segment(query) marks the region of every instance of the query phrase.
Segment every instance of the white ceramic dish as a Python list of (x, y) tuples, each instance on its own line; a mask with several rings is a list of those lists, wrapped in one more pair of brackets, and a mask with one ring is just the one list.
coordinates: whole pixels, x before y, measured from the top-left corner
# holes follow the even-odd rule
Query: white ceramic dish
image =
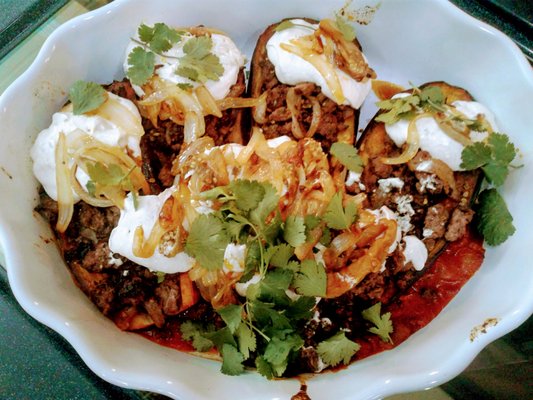
[[(31, 173), (29, 148), (38, 131), (49, 125), (52, 113), (64, 103), (67, 89), (77, 78), (105, 83), (122, 77), (122, 61), (125, 45), (140, 22), (163, 22), (176, 26), (203, 24), (226, 30), (249, 57), (259, 33), (269, 24), (289, 16), (325, 17), (343, 6), (343, 1), (304, 0), (274, 1), (225, 0), (223, 7), (215, 0), (148, 1), (136, 0), (119, 0), (103, 8), (70, 21), (53, 33), (44, 45), (34, 63), (0, 98), (0, 120), (2, 144), (0, 148), (0, 241), (5, 253), (10, 284), (17, 299), (27, 312), (65, 337), (94, 372), (104, 379), (120, 386), (153, 391), (183, 399), (235, 398), (258, 399), (289, 398), (298, 391), (299, 382), (295, 380), (268, 381), (252, 371), (236, 378), (219, 374), (220, 364), (158, 346), (134, 334), (121, 332), (97, 311), (73, 283), (53, 243), (45, 241), (52, 236), (47, 226), (33, 211), (37, 196), (37, 184)], [(533, 195), (533, 148), (531, 100), (533, 96), (533, 74), (530, 66), (511, 40), (488, 26), (473, 19), (446, 1), (384, 1), (371, 24), (357, 28), (358, 37), (371, 64), (381, 78), (402, 84), (441, 80), (467, 88), (475, 97), (494, 111), (501, 127), (522, 151), (524, 167), (514, 173), (504, 188), (506, 200), (515, 218), (517, 232), (505, 245), (487, 251), (483, 267), (434, 321), (395, 349), (361, 361), (340, 372), (320, 375), (310, 380), (308, 392), (311, 398), (367, 399), (436, 386), (459, 374), (485, 346), (522, 323), (533, 312), (533, 272), (529, 250), (533, 240), (533, 208), (528, 204)], [(469, 338), (472, 329), (488, 318), (499, 318), (498, 324), (472, 342)], [(361, 121), (363, 127), (375, 110), (370, 100), (365, 107)]]

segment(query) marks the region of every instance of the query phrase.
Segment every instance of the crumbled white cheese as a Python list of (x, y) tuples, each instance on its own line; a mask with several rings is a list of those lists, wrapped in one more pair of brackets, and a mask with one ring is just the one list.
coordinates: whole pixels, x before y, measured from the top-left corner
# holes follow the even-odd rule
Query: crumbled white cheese
[(122, 259), (114, 257), (114, 253), (110, 251), (109, 254), (109, 256), (108, 265), (121, 266), (123, 263)]
[(401, 190), (402, 189), (404, 185), (404, 181), (402, 179), (396, 177), (394, 178), (379, 179), (378, 181), (379, 189), (380, 190), (384, 193), (388, 193), (394, 188)]
[(196, 212), (200, 214), (210, 214), (214, 212), (213, 205), (213, 201), (211, 200), (199, 200), (195, 202), (199, 205), (194, 206)]
[(420, 177), (419, 181), (420, 183), (420, 190), (422, 193), (429, 189), (430, 190), (435, 190), (436, 188), (436, 176), (433, 174), (429, 175)]
[(349, 187), (355, 184), (357, 182), (359, 187), (362, 191), (366, 190), (366, 186), (362, 183), (360, 182), (361, 174), (360, 172), (355, 172), (349, 169), (348, 174), (345, 182), (345, 186)]
[(396, 197), (395, 201), (397, 205), (397, 211), (398, 213), (397, 222), (403, 232), (407, 232), (413, 228), (410, 222), (411, 217), (415, 214), (415, 212), (411, 204), (413, 200), (412, 195), (402, 195)]
[(246, 251), (246, 245), (238, 245), (231, 243), (226, 246), (224, 256), (223, 269), (225, 273), (236, 272), (243, 272), (244, 270), (245, 259)]
[(431, 237), (434, 232), (432, 229), (424, 228), (423, 231), (423, 237), (426, 238)]

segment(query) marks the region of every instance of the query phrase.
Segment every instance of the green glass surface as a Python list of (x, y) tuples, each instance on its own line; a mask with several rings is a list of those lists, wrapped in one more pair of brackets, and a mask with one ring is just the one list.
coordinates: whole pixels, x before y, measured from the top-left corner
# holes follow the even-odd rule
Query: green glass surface
[(0, 0), (0, 59), (5, 55), (45, 21), (62, 6), (67, 3), (67, 0)]

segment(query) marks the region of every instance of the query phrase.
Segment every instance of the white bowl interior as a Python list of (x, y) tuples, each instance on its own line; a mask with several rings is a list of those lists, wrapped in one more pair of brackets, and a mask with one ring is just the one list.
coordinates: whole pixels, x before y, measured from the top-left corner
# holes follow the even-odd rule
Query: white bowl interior
[[(49, 228), (33, 211), (37, 201), (37, 184), (32, 175), (29, 149), (38, 132), (49, 125), (53, 113), (65, 102), (67, 89), (75, 80), (82, 79), (104, 83), (123, 78), (122, 65), (126, 43), (140, 23), (164, 22), (174, 26), (203, 24), (225, 30), (250, 59), (258, 35), (269, 24), (290, 16), (327, 17), (344, 5), (344, 1), (296, 0), (256, 1), (226, 0), (223, 6), (215, 0), (197, 0), (165, 1), (119, 0), (97, 11), (77, 18), (60, 27), (46, 42), (34, 63), (0, 98), (1, 143), (0, 152), (0, 242), (5, 252), (9, 278), (15, 296), (28, 313), (60, 333), (70, 342), (93, 371), (110, 382), (126, 387), (150, 390), (178, 398), (196, 399), (233, 398), (237, 392), (240, 398), (288, 398), (299, 390), (299, 382), (295, 380), (267, 381), (254, 372), (231, 378), (219, 373), (219, 364), (160, 347), (134, 334), (121, 332), (98, 312), (73, 283), (57, 251)], [(527, 250), (533, 241), (533, 212), (527, 201), (533, 196), (533, 152), (531, 100), (533, 96), (533, 74), (530, 66), (510, 39), (482, 23), (473, 19), (445, 1), (384, 1), (370, 25), (355, 28), (367, 57), (380, 78), (406, 85), (441, 80), (464, 87), (495, 113), (500, 126), (521, 150), (524, 167), (516, 171), (505, 185), (504, 192), (518, 231), (504, 246), (488, 249), (483, 267), (434, 321), (397, 348), (354, 364), (339, 372), (320, 375), (310, 381), (308, 393), (313, 398), (377, 398), (385, 395), (435, 386), (460, 373), (484, 346), (522, 323), (533, 312), (533, 272)], [(469, 339), (470, 331), (488, 318), (499, 318), (499, 323), (472, 343)], [(371, 99), (365, 104), (360, 123), (363, 127), (376, 110)], [(375, 2), (356, 2), (358, 6)]]

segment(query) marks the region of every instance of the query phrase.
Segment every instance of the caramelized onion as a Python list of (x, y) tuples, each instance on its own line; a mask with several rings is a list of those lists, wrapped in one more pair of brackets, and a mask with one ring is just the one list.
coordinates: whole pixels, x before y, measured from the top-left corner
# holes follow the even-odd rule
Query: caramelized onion
[(320, 21), (319, 27), (319, 31), (333, 40), (336, 46), (336, 55), (335, 60), (339, 68), (356, 80), (361, 81), (367, 77), (374, 78), (375, 73), (368, 65), (361, 51), (354, 42), (346, 40), (343, 35), (338, 29), (333, 21), (329, 19), (324, 19)]
[(215, 100), (209, 91), (206, 87), (202, 85), (195, 89), (195, 94), (199, 102), (202, 107), (204, 115), (213, 115), (221, 119), (222, 113)]
[(440, 129), (448, 135), (452, 139), (456, 141), (466, 147), (472, 144), (472, 142), (468, 136), (470, 129), (466, 128), (460, 132), (457, 127), (449, 121), (448, 121), (444, 115), (439, 113), (435, 115), (435, 119)]
[(279, 46), (285, 50), (302, 58), (314, 66), (319, 72), (325, 80), (327, 85), (332, 93), (334, 100), (337, 104), (343, 104), (345, 101), (345, 97), (334, 66), (330, 63), (320, 54), (313, 52), (313, 50), (305, 46), (302, 41), (302, 38), (291, 40), (291, 44), (283, 43)]
[(417, 153), (420, 147), (420, 139), (416, 124), (417, 121), (422, 118), (431, 117), (431, 115), (427, 113), (423, 113), (413, 118), (409, 123), (407, 137), (406, 141), (407, 145), (406, 149), (400, 155), (396, 157), (386, 158), (382, 158), (381, 161), (385, 164), (391, 165), (402, 164), (407, 162), (411, 160)]
[(74, 206), (74, 202), (68, 164), (69, 158), (66, 143), (65, 133), (61, 132), (59, 133), (58, 142), (55, 151), (56, 173), (57, 194), (58, 208), (58, 218), (56, 228), (58, 232), (65, 232), (72, 218)]
[(133, 134), (138, 137), (141, 137), (144, 133), (141, 123), (138, 117), (131, 112), (128, 107), (124, 106), (120, 101), (108, 95), (108, 99), (95, 111), (95, 114), (109, 121), (112, 121), (130, 135)]

